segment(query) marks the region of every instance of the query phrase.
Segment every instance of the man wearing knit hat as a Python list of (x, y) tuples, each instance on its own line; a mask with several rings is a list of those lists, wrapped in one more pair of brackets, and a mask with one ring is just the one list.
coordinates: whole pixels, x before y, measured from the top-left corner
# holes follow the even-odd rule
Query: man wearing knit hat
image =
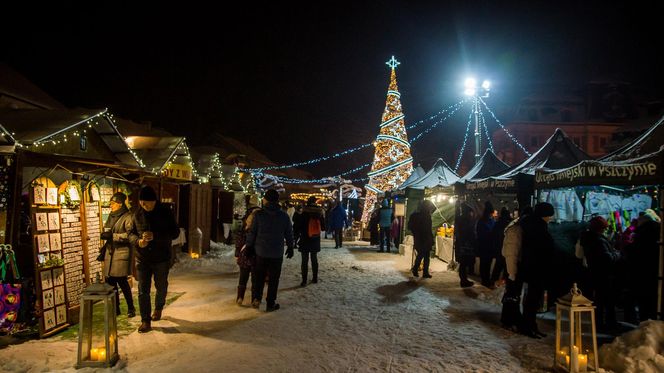
[(293, 257), (294, 253), (293, 230), (291, 220), (278, 204), (279, 194), (276, 190), (270, 189), (265, 193), (263, 209), (259, 210), (255, 215), (248, 233), (246, 243), (247, 247), (254, 247), (256, 254), (256, 262), (254, 272), (252, 276), (252, 308), (259, 308), (261, 303), (266, 275), (268, 276), (267, 306), (265, 311), (270, 312), (280, 309), (280, 305), (276, 301), (279, 282), (284, 253), (284, 240), (287, 245), (286, 255), (289, 259)]
[[(179, 236), (179, 229), (170, 209), (157, 201), (157, 196), (153, 188), (145, 185), (139, 192), (139, 206), (134, 215), (134, 228), (139, 238), (137, 242), (136, 268), (138, 273), (139, 305), (142, 323), (138, 330), (141, 334), (151, 330), (151, 321), (156, 321), (161, 319), (162, 310), (165, 305), (168, 283), (168, 273), (170, 268), (171, 250), (171, 241)], [(151, 303), (150, 298), (151, 284), (153, 276), (156, 290), (154, 313), (151, 316)]]
[(547, 336), (538, 330), (536, 319), (536, 314), (542, 301), (546, 286), (551, 278), (550, 270), (555, 248), (553, 239), (548, 230), (548, 224), (555, 214), (554, 206), (549, 203), (543, 202), (535, 205), (533, 213), (523, 218), (520, 223), (522, 230), (522, 256), (518, 271), (523, 281), (529, 285), (524, 301), (523, 324), (520, 331), (527, 336), (534, 338), (541, 338)]

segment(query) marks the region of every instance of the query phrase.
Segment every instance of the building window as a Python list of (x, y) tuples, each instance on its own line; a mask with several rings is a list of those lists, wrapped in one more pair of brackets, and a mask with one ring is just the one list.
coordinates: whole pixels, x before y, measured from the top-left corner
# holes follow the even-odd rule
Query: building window
[(601, 151), (599, 149), (599, 137), (597, 136), (593, 136), (593, 152), (597, 153), (597, 152)]
[(572, 120), (572, 111), (568, 109), (565, 109), (560, 112), (561, 120), (563, 122), (571, 122)]

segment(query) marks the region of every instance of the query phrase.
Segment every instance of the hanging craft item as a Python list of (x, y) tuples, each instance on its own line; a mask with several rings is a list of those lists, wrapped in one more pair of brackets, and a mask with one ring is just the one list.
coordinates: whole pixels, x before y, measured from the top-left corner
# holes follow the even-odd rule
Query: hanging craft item
[(102, 208), (103, 207), (109, 207), (110, 205), (110, 200), (113, 194), (113, 190), (112, 185), (104, 183), (102, 183), (99, 187), (100, 199)]
[(78, 207), (80, 204), (82, 199), (82, 195), (81, 186), (79, 182), (75, 180), (69, 180), (62, 183), (58, 189), (58, 193), (60, 197), (60, 203), (63, 207), (74, 208)]
[(99, 187), (95, 181), (91, 181), (87, 183), (86, 187), (87, 197), (87, 201), (98, 202), (101, 200), (101, 196), (100, 189)]

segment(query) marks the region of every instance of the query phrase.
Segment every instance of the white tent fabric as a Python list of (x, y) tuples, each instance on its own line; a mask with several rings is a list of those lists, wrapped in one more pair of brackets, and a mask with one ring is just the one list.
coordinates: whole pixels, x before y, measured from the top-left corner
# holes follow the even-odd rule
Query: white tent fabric
[(414, 168), (411, 174), (397, 189), (402, 190), (409, 186), (411, 184), (419, 179), (426, 174), (426, 171), (419, 165), (415, 168)]
[(441, 159), (439, 158), (434, 165), (431, 170), (421, 177), (405, 187), (407, 188), (420, 189), (450, 186), (459, 180), (459, 176)]

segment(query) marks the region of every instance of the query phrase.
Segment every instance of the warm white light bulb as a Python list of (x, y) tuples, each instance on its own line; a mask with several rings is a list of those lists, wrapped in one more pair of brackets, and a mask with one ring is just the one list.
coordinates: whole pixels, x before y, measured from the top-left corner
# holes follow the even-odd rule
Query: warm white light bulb
[(490, 89), (491, 84), (489, 80), (484, 80), (482, 84), (482, 88), (486, 90)]
[(465, 80), (465, 87), (468, 88), (475, 88), (476, 84), (476, 80), (474, 78), (470, 77)]

